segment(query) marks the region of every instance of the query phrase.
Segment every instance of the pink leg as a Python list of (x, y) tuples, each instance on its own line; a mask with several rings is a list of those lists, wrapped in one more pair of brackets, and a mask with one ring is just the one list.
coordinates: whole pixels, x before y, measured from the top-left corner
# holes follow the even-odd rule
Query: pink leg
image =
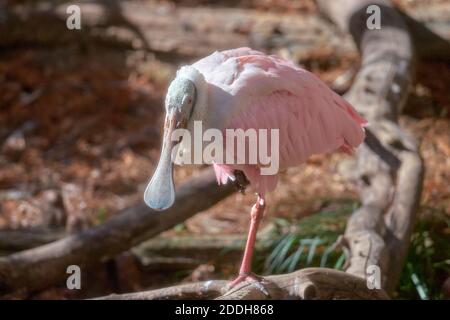
[(265, 202), (264, 198), (259, 195), (257, 201), (253, 206), (251, 210), (251, 219), (249, 231), (244, 253), (238, 277), (230, 283), (229, 287), (232, 288), (238, 284), (249, 279), (258, 280), (258, 277), (251, 274), (251, 267), (253, 255), (254, 247), (256, 239), (257, 230), (260, 222), (263, 216), (265, 207)]

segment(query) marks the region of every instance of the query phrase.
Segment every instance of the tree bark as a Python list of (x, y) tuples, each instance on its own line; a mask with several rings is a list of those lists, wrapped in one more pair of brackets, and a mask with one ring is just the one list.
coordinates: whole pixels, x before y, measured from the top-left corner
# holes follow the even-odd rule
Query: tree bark
[[(369, 122), (365, 144), (359, 148), (356, 161), (347, 167), (348, 176), (358, 182), (362, 205), (349, 219), (345, 234), (341, 239), (341, 243), (348, 253), (348, 263), (347, 272), (362, 277), (367, 276), (367, 268), (372, 265), (380, 267), (382, 274), (382, 285), (388, 293), (393, 291), (402, 271), (418, 209), (422, 186), (423, 172), (423, 165), (419, 152), (418, 143), (398, 125), (398, 117), (406, 101), (414, 70), (414, 51), (408, 29), (402, 17), (389, 1), (344, 0), (336, 1), (320, 0), (319, 4), (323, 11), (342, 29), (350, 32), (361, 53), (362, 65), (349, 92), (345, 96)], [(381, 30), (368, 30), (366, 23), (367, 17), (366, 8), (374, 3), (381, 9)]]
[(336, 270), (324, 268), (308, 268), (291, 273), (265, 277), (262, 283), (263, 287), (253, 282), (245, 282), (240, 284), (231, 290), (227, 289), (228, 281), (220, 280), (213, 280), (176, 286), (143, 292), (124, 294), (119, 295), (115, 294), (104, 297), (96, 298), (103, 300), (150, 300), (173, 299), (210, 299), (214, 298), (218, 300), (262, 300), (277, 299), (281, 300), (294, 299), (389, 299), (383, 290), (369, 289), (364, 279)]
[(10, 253), (32, 248), (52, 242), (60, 239), (67, 234), (62, 230), (55, 230), (47, 228), (45, 229), (31, 229), (27, 228), (22, 230), (0, 230), (0, 256), (3, 253)]
[(154, 236), (184, 221), (196, 213), (210, 207), (233, 192), (234, 188), (230, 186), (218, 187), (212, 170), (208, 169), (188, 181), (177, 189), (177, 200), (171, 208), (162, 212), (157, 212), (147, 207), (142, 203), (124, 210), (104, 223), (86, 231), (66, 237), (55, 242), (0, 258), (0, 294), (16, 292), (27, 292), (40, 290), (60, 282), (67, 276), (66, 271), (68, 266), (77, 265), (84, 269), (96, 263), (103, 262), (149, 238)]
[[(337, 54), (356, 51), (351, 38), (337, 33), (334, 26), (321, 17), (294, 13), (279, 14), (251, 9), (229, 8), (188, 7), (178, 6), (173, 8), (159, 4), (136, 1), (105, 0), (62, 3), (58, 1), (39, 1), (49, 3), (41, 10), (37, 8), (30, 10), (29, 15), (23, 15), (23, 7), (19, 10), (5, 10), (5, 19), (0, 24), (0, 32), (2, 36), (0, 47), (5, 49), (26, 46), (62, 45), (73, 42), (72, 33), (65, 28), (66, 8), (68, 4), (77, 4), (81, 7), (83, 27), (86, 31), (93, 27), (103, 31), (101, 38), (107, 43), (116, 46), (120, 43), (134, 49), (142, 49), (158, 53), (160, 58), (165, 58), (169, 60), (191, 59), (207, 55), (216, 50), (242, 46), (250, 46), (288, 55), (297, 62), (317, 48), (328, 49)], [(430, 58), (449, 59), (450, 55), (450, 9), (450, 4), (443, 2), (429, 7), (412, 8), (401, 14), (412, 31), (412, 35), (419, 57)], [(81, 36), (88, 38), (89, 32), (83, 32)], [(35, 22), (28, 23), (32, 29), (27, 31), (27, 24), (30, 20)]]

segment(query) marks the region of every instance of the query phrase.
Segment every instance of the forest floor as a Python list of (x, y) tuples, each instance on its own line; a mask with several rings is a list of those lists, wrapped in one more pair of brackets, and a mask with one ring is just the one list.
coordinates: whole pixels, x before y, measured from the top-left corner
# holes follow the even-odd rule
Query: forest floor
[[(75, 35), (72, 40), (62, 46), (50, 47), (44, 46), (14, 47), (0, 52), (0, 229), (44, 228), (64, 228), (69, 232), (75, 232), (103, 222), (118, 211), (141, 200), (143, 191), (156, 165), (159, 154), (163, 116), (163, 104), (165, 91), (179, 64), (191, 61), (172, 61), (157, 53), (127, 50), (94, 42), (78, 41)], [(448, 61), (422, 61), (418, 66), (417, 75), (403, 115), (399, 118), (403, 127), (421, 141), (421, 152), (425, 162), (426, 171), (420, 212), (440, 212), (450, 217), (450, 97), (447, 90), (450, 79), (450, 65)], [(268, 209), (264, 224), (278, 217), (296, 221), (321, 210), (338, 205), (342, 199), (358, 202), (356, 188), (339, 174), (339, 164), (347, 155), (333, 154), (314, 156), (305, 164), (282, 173), (278, 189), (267, 197)], [(247, 231), (250, 207), (254, 200), (254, 194), (234, 194), (212, 208), (198, 214), (166, 234), (242, 234)], [(357, 54), (335, 56), (333, 52), (317, 50), (297, 62), (312, 71), (330, 85), (350, 67), (358, 64)], [(246, 9), (258, 12), (268, 10), (297, 12), (314, 15), (316, 10), (312, 1), (268, 1), (254, 1)], [(184, 167), (175, 170), (176, 185), (195, 174), (200, 168)], [(71, 297), (70, 293), (59, 291), (49, 291), (38, 297)], [(190, 7), (205, 1), (186, 1), (181, 4)], [(156, 276), (151, 286), (156, 287), (161, 284)], [(416, 1), (408, 1), (402, 6), (417, 5)], [(314, 61), (332, 61), (332, 63), (314, 63)], [(450, 236), (450, 228), (445, 231)]]

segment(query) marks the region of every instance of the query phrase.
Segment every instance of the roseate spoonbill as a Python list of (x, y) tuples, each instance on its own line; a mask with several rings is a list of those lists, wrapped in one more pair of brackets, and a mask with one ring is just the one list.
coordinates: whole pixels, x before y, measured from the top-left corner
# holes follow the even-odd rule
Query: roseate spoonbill
[[(182, 67), (169, 87), (165, 102), (166, 111), (165, 128), (161, 156), (156, 170), (145, 191), (144, 198), (146, 204), (157, 210), (164, 210), (173, 204), (175, 196), (172, 174), (173, 164), (172, 151), (178, 142), (171, 140), (171, 133), (178, 128), (186, 128), (192, 131), (193, 121), (201, 121), (205, 127), (222, 129), (231, 128), (279, 129), (279, 168), (283, 169), (304, 163), (310, 155), (330, 152), (339, 149), (349, 153), (363, 141), (365, 136), (363, 126), (367, 123), (353, 108), (350, 104), (330, 89), (314, 75), (281, 58), (247, 48), (239, 48), (220, 52), (216, 52), (189, 66)], [(246, 245), (238, 277), (231, 283), (231, 287), (247, 279), (257, 279), (251, 272), (251, 264), (257, 229), (265, 209), (265, 194), (277, 186), (277, 175), (262, 175), (258, 164), (236, 165), (213, 163), (218, 183), (223, 184), (230, 181), (236, 184), (239, 189), (243, 188), (243, 181), (247, 180), (256, 191), (257, 200), (251, 210), (251, 221)], [(182, 140), (178, 146), (181, 151), (185, 149)]]

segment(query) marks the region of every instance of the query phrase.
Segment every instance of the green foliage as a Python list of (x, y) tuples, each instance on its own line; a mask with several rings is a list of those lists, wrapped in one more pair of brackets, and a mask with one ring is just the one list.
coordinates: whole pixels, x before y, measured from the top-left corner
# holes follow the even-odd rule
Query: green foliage
[(107, 209), (103, 207), (99, 207), (96, 212), (96, 217), (98, 221), (98, 223), (102, 223), (106, 220), (107, 216)]
[(187, 230), (187, 227), (185, 223), (179, 223), (181, 224), (177, 224), (173, 229), (176, 233), (181, 233)]
[(450, 239), (449, 235), (450, 225), (450, 219), (441, 212), (431, 209), (424, 209), (425, 214), (418, 221), (411, 239), (411, 246), (408, 254), (407, 261), (400, 280), (397, 292), (398, 296), (403, 298), (420, 299), (442, 299), (442, 284), (450, 274)]
[[(344, 233), (347, 219), (357, 206), (356, 202), (344, 201), (335, 210), (324, 210), (314, 215), (303, 218), (294, 228), (286, 219), (276, 219), (275, 223), (280, 231), (271, 242), (268, 255), (258, 255), (255, 269), (265, 274), (277, 274), (284, 273), (307, 267), (327, 267), (342, 270), (345, 260), (345, 254), (333, 247), (339, 235)], [(450, 240), (448, 234), (450, 227), (450, 219), (440, 212), (433, 211), (426, 215), (423, 209), (412, 236), (410, 248), (404, 270), (396, 292), (395, 297), (405, 299), (442, 299), (441, 286), (446, 277), (450, 274)]]
[(335, 210), (328, 210), (320, 212), (314, 215), (303, 218), (294, 229), (288, 230), (290, 225), (286, 220), (278, 219), (275, 222), (281, 231), (277, 239), (273, 241), (272, 248), (262, 266), (259, 266), (263, 273), (268, 274), (275, 274), (293, 271), (300, 268), (317, 266), (341, 269), (345, 260), (345, 256), (341, 253), (335, 250), (333, 246), (338, 236), (344, 232), (347, 218), (355, 208), (355, 202), (345, 201)]

